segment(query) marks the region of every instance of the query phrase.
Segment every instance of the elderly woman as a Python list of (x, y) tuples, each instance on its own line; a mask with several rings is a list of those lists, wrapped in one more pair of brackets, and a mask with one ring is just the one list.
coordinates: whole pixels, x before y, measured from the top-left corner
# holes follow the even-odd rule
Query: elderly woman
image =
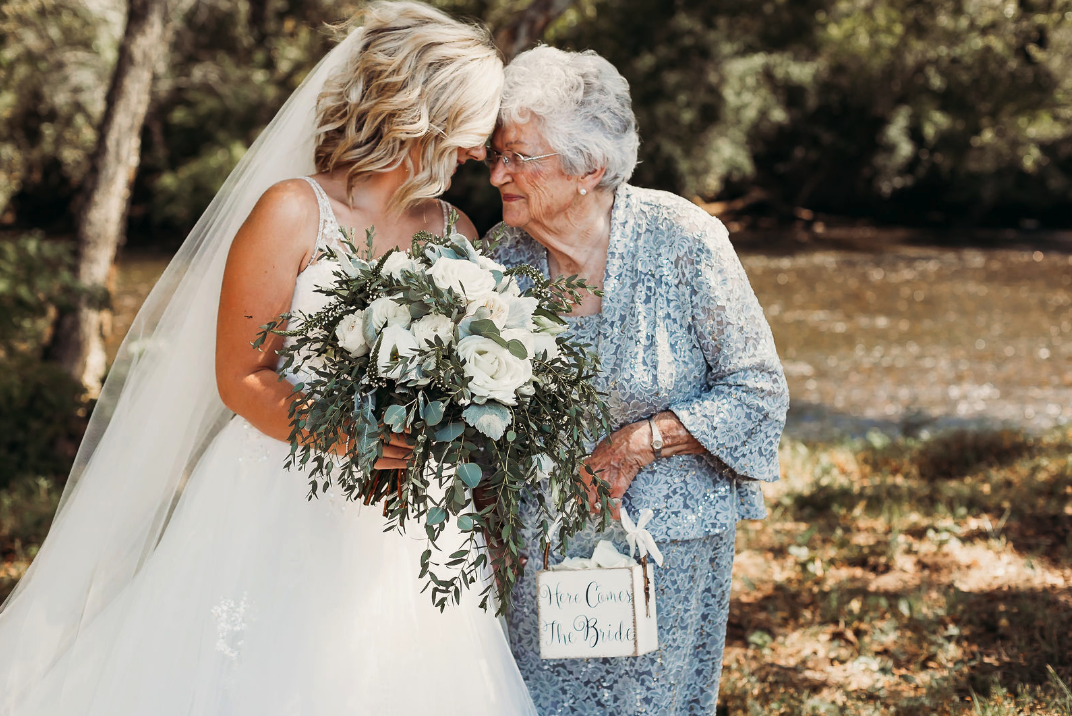
[[(596, 447), (589, 461), (611, 485), (612, 495), (634, 519), (646, 507), (656, 514), (649, 527), (666, 560), (654, 573), (661, 649), (635, 659), (540, 660), (534, 568), (541, 559), (535, 539), (529, 539), (528, 565), (508, 617), (513, 652), (540, 714), (714, 714), (728, 617), (736, 522), (766, 516), (759, 483), (779, 478), (777, 450), (788, 404), (787, 388), (767, 322), (722, 224), (688, 201), (668, 193), (627, 185), (637, 159), (638, 137), (627, 83), (608, 61), (591, 52), (571, 53), (541, 46), (518, 56), (507, 69), (503, 102), (490, 153), (491, 181), (501, 194), (505, 227), (497, 258), (505, 264), (532, 263), (550, 276), (577, 274), (602, 287), (603, 297), (587, 296), (569, 319), (571, 334), (594, 345), (602, 360), (601, 389), (607, 392), (615, 433)], [(569, 556), (589, 556), (596, 541), (609, 536), (589, 531), (570, 543)], [(609, 537), (627, 553), (621, 525), (615, 521)]]

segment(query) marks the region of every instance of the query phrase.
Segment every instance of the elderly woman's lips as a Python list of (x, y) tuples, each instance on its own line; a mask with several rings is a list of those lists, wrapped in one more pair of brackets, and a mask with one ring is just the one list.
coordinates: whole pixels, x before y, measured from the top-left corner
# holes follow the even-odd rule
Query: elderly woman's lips
[(523, 197), (519, 195), (507, 194), (503, 194), (501, 199), (505, 202), (510, 202), (519, 200), (523, 198)]

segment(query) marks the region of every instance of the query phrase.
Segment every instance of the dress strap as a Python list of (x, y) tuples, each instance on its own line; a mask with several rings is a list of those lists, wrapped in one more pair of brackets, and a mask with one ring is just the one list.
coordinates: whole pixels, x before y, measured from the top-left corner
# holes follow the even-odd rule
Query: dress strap
[(443, 230), (442, 234), (445, 235), (446, 233), (449, 219), (448, 210), (448, 203), (440, 198), (438, 201), (441, 207), (443, 216)]
[(319, 212), (319, 218), (318, 231), (314, 248), (314, 262), (316, 257), (325, 246), (325, 230), (338, 225), (327, 194), (321, 185), (314, 178), (307, 176), (302, 177), (313, 188), (317, 201)]

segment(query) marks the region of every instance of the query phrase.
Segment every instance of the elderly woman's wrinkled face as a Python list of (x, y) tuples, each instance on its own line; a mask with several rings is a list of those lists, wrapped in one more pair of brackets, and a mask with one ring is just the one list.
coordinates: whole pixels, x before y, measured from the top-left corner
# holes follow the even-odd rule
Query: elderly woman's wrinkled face
[[(507, 225), (527, 230), (555, 223), (578, 198), (577, 178), (566, 175), (557, 156), (525, 162), (512, 162), (507, 167), (501, 160), (491, 167), (491, 182), (500, 192), (503, 204), (503, 219)], [(496, 152), (512, 151), (528, 157), (535, 157), (553, 153), (534, 122), (520, 124), (510, 124), (499, 127), (492, 136), (491, 147)]]

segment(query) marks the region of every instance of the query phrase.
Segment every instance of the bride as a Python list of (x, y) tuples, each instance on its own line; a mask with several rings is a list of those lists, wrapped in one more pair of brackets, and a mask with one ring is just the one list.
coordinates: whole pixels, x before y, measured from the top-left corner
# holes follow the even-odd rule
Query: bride
[[(447, 207), (438, 199), (459, 163), (484, 157), (483, 145), (494, 125), (503, 79), (502, 63), (487, 34), (417, 2), (379, 2), (368, 5), (363, 22), (315, 68), (236, 168), (150, 295), (122, 347), (91, 421), (48, 538), (25, 577), (0, 611), (0, 715), (9, 716), (225, 714), (231, 716), (378, 714), (530, 714), (534, 710), (497, 621), (470, 598), (440, 614), (416, 578), (423, 538), (384, 531), (380, 512), (329, 494), (307, 502), (307, 482), (300, 470), (285, 470), (292, 384), (275, 375), (277, 342), (260, 353), (249, 345), (262, 325), (287, 310), (314, 312), (326, 298), (315, 290), (331, 278), (331, 262), (317, 260), (323, 247), (341, 249), (340, 226), (363, 231), (374, 225), (376, 254), (404, 245), (417, 229), (443, 233)], [(380, 468), (403, 465), (408, 449), (386, 445)], [(463, 218), (460, 229), (475, 239), (474, 227)]]

